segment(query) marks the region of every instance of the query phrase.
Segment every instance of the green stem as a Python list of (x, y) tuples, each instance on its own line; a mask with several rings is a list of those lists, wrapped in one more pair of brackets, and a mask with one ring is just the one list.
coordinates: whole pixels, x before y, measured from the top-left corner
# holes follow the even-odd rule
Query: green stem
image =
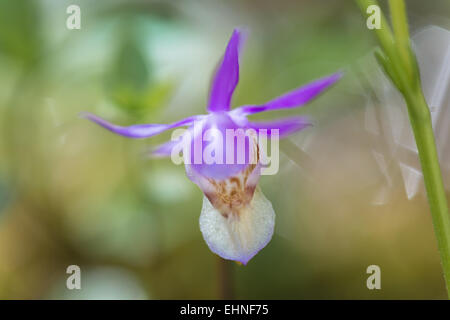
[[(400, 0), (390, 0), (389, 3), (392, 19), (393, 28), (396, 41), (396, 45), (399, 52), (401, 56), (409, 70), (411, 65), (410, 60), (410, 54), (409, 50), (410, 46), (409, 41), (409, 33), (405, 5), (404, 1)], [(412, 77), (413, 75), (411, 70), (409, 76)]]
[[(387, 20), (382, 12), (380, 14), (381, 24), (380, 29), (373, 29), (384, 52), (391, 69), (391, 74), (395, 74), (396, 78), (396, 85), (401, 92), (403, 92), (404, 87), (408, 85), (412, 75), (411, 74), (409, 66), (404, 63), (408, 61), (403, 59), (398, 51), (398, 45), (396, 45), (396, 40)], [(366, 11), (368, 7), (374, 5), (379, 7), (377, 0), (355, 0), (357, 4), (360, 8), (364, 16), (367, 18), (368, 16)], [(396, 35), (405, 35), (403, 29), (399, 28), (399, 24), (398, 20), (407, 25), (406, 19), (406, 15), (400, 15), (396, 14), (393, 18), (397, 30)], [(397, 7), (395, 13), (398, 13), (398, 7)]]
[[(383, 51), (376, 51), (376, 57), (397, 88), (402, 94), (408, 107), (408, 112), (416, 143), (422, 168), (428, 199), (439, 250), (447, 292), (450, 299), (450, 220), (445, 191), (442, 179), (432, 126), (430, 111), (424, 97), (420, 82), (420, 74), (414, 54), (411, 48), (405, 4), (404, 0), (389, 0), (394, 34), (392, 33), (386, 20), (381, 12), (381, 29), (374, 30)], [(378, 5), (376, 0), (355, 0), (365, 16), (368, 5)]]
[(234, 299), (233, 274), (233, 262), (218, 257), (218, 275), (219, 295), (221, 299), (227, 300)]
[(406, 98), (412, 127), (414, 134), (417, 146), (423, 174), (435, 232), (438, 244), (447, 292), (450, 299), (450, 220), (447, 203), (446, 195), (442, 179), (431, 121), (430, 111), (421, 91), (420, 90), (419, 94)]
[[(380, 17), (381, 21), (379, 29), (373, 29), (382, 47), (387, 49), (389, 52), (393, 52), (395, 47), (394, 43), (394, 39), (392, 31), (382, 11)], [(356, 0), (356, 2), (365, 17), (368, 18), (367, 8), (371, 6), (380, 6), (376, 0)]]

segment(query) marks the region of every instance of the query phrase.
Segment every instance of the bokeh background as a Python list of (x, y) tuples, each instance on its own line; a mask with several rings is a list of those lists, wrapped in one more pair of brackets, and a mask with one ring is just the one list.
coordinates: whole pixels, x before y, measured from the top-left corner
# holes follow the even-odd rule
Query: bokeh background
[[(443, 299), (446, 295), (430, 214), (423, 189), (408, 200), (401, 174), (392, 174), (389, 179), (389, 194), (382, 202), (374, 200), (387, 182), (373, 155), (374, 139), (366, 130), (367, 108), (377, 108), (381, 102), (371, 101), (360, 75), (370, 82), (372, 71), (369, 57), (376, 43), (353, 1), (313, 0), (170, 1), (104, 0), (93, 1), (37, 0), (1, 0), (0, 5), (0, 298), (5, 299), (130, 299), (221, 299), (219, 259), (209, 250), (200, 233), (198, 222), (202, 201), (202, 192), (186, 178), (184, 168), (166, 160), (145, 158), (145, 151), (170, 137), (170, 133), (144, 140), (131, 140), (116, 136), (77, 116), (80, 111), (91, 111), (119, 124), (163, 123), (204, 112), (211, 75), (234, 28), (242, 25), (250, 31), (241, 64), (241, 79), (233, 100), (233, 106), (263, 102), (315, 78), (340, 70), (347, 72), (345, 78), (325, 94), (304, 108), (276, 113), (269, 116), (308, 114), (314, 119), (314, 127), (297, 134), (282, 142), (280, 171), (276, 176), (263, 176), (260, 185), (273, 204), (277, 217), (274, 238), (246, 267), (232, 264), (232, 284), (235, 297), (245, 299), (404, 299), (408, 298)], [(450, 2), (443, 0), (407, 0), (412, 32), (431, 24), (449, 28)], [(80, 266), (82, 290), (66, 289), (66, 267), (73, 264)], [(81, 7), (81, 30), (68, 30), (66, 7), (75, 3)], [(381, 267), (381, 290), (368, 290), (366, 268), (373, 263)]]

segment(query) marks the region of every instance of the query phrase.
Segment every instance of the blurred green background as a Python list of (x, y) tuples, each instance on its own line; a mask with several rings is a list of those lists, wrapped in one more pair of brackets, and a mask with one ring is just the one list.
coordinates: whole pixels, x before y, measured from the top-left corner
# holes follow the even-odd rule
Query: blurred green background
[[(80, 111), (91, 111), (119, 124), (173, 121), (193, 114), (204, 113), (211, 75), (222, 54), (233, 28), (244, 25), (250, 32), (241, 63), (241, 79), (233, 101), (233, 106), (263, 102), (315, 78), (340, 70), (350, 71), (339, 84), (305, 108), (270, 115), (308, 114), (314, 119), (315, 127), (293, 136), (283, 143), (280, 170), (276, 176), (263, 176), (260, 183), (277, 214), (275, 233), (272, 242), (245, 266), (233, 265), (233, 284), (236, 298), (249, 299), (376, 299), (413, 298), (440, 299), (446, 297), (442, 274), (426, 198), (422, 193), (411, 200), (406, 198), (402, 182), (395, 176), (391, 200), (382, 205), (373, 206), (372, 199), (383, 179), (371, 154), (371, 141), (364, 134), (365, 94), (355, 88), (355, 64), (368, 55), (374, 46), (374, 40), (353, 1), (283, 1), (156, 1), (116, 0), (112, 1), (2, 0), (0, 4), (0, 299), (136, 298), (151, 299), (220, 299), (218, 260), (202, 239), (198, 223), (203, 193), (185, 177), (184, 168), (166, 160), (144, 158), (145, 151), (170, 137), (170, 133), (144, 140), (131, 140), (114, 135), (77, 116)], [(408, 0), (408, 7), (412, 30), (434, 23), (449, 28), (450, 2), (442, 0), (426, 1)], [(72, 264), (80, 265), (82, 290), (66, 290), (66, 267)], [(373, 263), (381, 267), (382, 290), (368, 290), (366, 268)], [(81, 30), (68, 30), (66, 7), (75, 3), (81, 7)], [(313, 136), (314, 142), (309, 159), (296, 147)]]

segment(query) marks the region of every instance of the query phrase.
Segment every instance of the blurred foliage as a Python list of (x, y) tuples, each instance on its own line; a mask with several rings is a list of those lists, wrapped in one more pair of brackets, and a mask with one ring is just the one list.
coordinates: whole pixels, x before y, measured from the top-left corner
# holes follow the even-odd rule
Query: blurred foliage
[[(358, 11), (351, 1), (259, 1), (257, 6), (254, 1), (110, 1), (2, 0), (0, 7), (0, 298), (192, 298), (218, 298), (217, 259), (204, 242), (197, 224), (203, 195), (186, 177), (182, 166), (175, 166), (169, 161), (143, 158), (146, 149), (166, 139), (169, 134), (147, 140), (129, 140), (116, 136), (77, 117), (79, 111), (95, 112), (116, 123), (129, 124), (150, 122), (164, 123), (204, 111), (210, 77), (235, 26), (246, 26), (251, 32), (241, 62), (241, 79), (233, 101), (234, 105), (263, 102), (308, 81), (339, 69), (349, 70), (362, 61), (373, 45)], [(279, 175), (262, 178), (261, 185), (278, 214), (275, 238), (245, 267), (233, 266), (237, 298), (444, 298), (445, 294), (425, 197), (406, 200), (399, 182), (393, 201), (383, 206), (373, 206), (370, 200), (382, 178), (371, 156), (370, 139), (363, 135), (365, 97), (353, 86), (354, 76), (350, 73), (332, 90), (303, 109), (281, 112), (280, 116), (299, 113), (311, 115), (317, 126), (290, 138), (296, 144), (314, 137), (311, 166), (283, 154)], [(412, 1), (411, 22), (419, 21), (417, 28), (429, 23), (423, 16), (448, 17), (449, 3)], [(66, 269), (71, 264), (80, 265), (84, 290), (70, 293), (65, 287)], [(365, 270), (370, 263), (382, 267), (382, 291), (367, 291)], [(80, 4), (82, 16), (82, 30), (66, 30), (65, 23), (67, 5)]]
[(128, 17), (118, 27), (119, 41), (117, 51), (111, 63), (110, 69), (106, 77), (106, 90), (114, 103), (121, 109), (132, 116), (136, 119), (141, 119), (165, 103), (166, 103), (171, 92), (172, 87), (170, 83), (160, 82), (153, 81), (153, 66), (146, 61), (145, 54), (136, 31), (138, 29), (133, 22), (132, 17)]
[(24, 67), (30, 67), (38, 58), (44, 48), (43, 42), (43, 37), (41, 33), (41, 16), (38, 10), (39, 6), (36, 1), (19, 0), (17, 1), (2, 1), (0, 4), (0, 51), (4, 54), (20, 63), (24, 64)]

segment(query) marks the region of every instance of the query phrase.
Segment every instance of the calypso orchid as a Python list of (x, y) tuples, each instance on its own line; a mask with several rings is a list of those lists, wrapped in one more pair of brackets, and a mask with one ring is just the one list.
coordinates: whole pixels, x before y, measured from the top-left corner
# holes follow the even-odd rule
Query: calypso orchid
[[(248, 135), (246, 140), (238, 139), (232, 148), (223, 145), (221, 140), (216, 149), (223, 149), (220, 156), (225, 158), (229, 152), (243, 151), (246, 160), (236, 163), (208, 163), (193, 161), (196, 153), (196, 140), (203, 136), (205, 131), (213, 129), (225, 136), (226, 130), (248, 129), (259, 130), (270, 136), (275, 133), (283, 137), (303, 129), (310, 125), (305, 117), (290, 117), (279, 120), (254, 122), (247, 119), (248, 115), (268, 111), (298, 107), (304, 105), (338, 80), (342, 74), (337, 73), (314, 81), (261, 105), (247, 105), (231, 110), (230, 106), (231, 98), (239, 79), (239, 55), (243, 40), (243, 33), (236, 28), (231, 36), (224, 55), (213, 78), (207, 108), (208, 114), (192, 116), (170, 124), (143, 124), (124, 127), (112, 124), (97, 116), (90, 113), (83, 113), (82, 116), (115, 133), (130, 138), (147, 138), (177, 127), (188, 126), (184, 138), (168, 142), (153, 150), (153, 154), (159, 156), (171, 156), (174, 149), (181, 144), (189, 143), (189, 152), (182, 152), (185, 159), (185, 165), (188, 178), (200, 187), (204, 195), (203, 204), (200, 219), (200, 229), (207, 244), (212, 251), (225, 259), (234, 260), (245, 264), (259, 251), (267, 245), (273, 235), (275, 220), (275, 214), (271, 204), (263, 194), (257, 185), (261, 172), (261, 152), (255, 135)], [(213, 139), (207, 147), (200, 144), (200, 152), (219, 142)], [(194, 123), (200, 124), (200, 131), (194, 129)]]

